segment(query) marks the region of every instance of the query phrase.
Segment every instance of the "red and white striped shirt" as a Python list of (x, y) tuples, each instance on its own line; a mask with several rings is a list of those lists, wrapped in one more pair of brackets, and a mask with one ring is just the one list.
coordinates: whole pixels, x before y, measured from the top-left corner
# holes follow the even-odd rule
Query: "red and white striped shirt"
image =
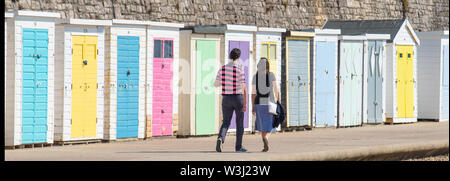
[(222, 86), (222, 94), (228, 95), (233, 94), (243, 94), (243, 91), (241, 85), (245, 83), (245, 78), (244, 73), (240, 67), (232, 62), (231, 62), (227, 64), (221, 67), (221, 68), (218, 72), (216, 78), (217, 81), (221, 82)]

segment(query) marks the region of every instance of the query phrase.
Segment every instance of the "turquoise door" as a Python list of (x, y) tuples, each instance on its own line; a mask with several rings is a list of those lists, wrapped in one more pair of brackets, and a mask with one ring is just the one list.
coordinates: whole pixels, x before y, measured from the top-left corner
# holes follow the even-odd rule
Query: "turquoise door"
[(309, 51), (308, 46), (308, 40), (302, 40), (288, 39), (288, 63), (288, 84), (289, 106), (289, 126), (302, 126), (309, 125), (309, 99), (308, 95), (309, 87), (309, 74), (308, 67), (309, 69), (308, 58)]
[(366, 61), (367, 65), (367, 73), (368, 77), (367, 82), (367, 123), (383, 123), (382, 116), (383, 112), (382, 111), (382, 71), (381, 67), (383, 62), (381, 62), (380, 55), (382, 55), (382, 41), (368, 41), (368, 60)]
[(335, 84), (336, 76), (335, 72), (336, 56), (336, 43), (334, 42), (316, 41), (316, 64), (315, 79), (316, 93), (315, 97), (316, 101), (316, 105), (315, 122), (316, 126), (336, 126), (335, 121)]
[(139, 36), (118, 36), (117, 39), (117, 138), (122, 138), (137, 137), (138, 135), (139, 91)]
[(48, 29), (31, 29), (23, 28), (23, 54), (22, 95), (22, 144), (37, 143), (47, 142), (47, 93), (48, 71)]
[(340, 75), (341, 81), (340, 81), (342, 88), (340, 92), (340, 101), (342, 101), (340, 104), (341, 113), (339, 121), (339, 126), (355, 126), (361, 124), (361, 116), (362, 96), (361, 98), (362, 90), (362, 66), (361, 68), (362, 63), (363, 51), (362, 53), (363, 45), (361, 42), (351, 41), (347, 41), (342, 44), (343, 53), (340, 62)]
[(444, 46), (443, 47), (443, 57), (442, 84), (442, 95), (441, 102), (442, 100), (441, 107), (441, 119), (448, 120), (449, 118), (449, 47), (450, 46), (446, 45)]

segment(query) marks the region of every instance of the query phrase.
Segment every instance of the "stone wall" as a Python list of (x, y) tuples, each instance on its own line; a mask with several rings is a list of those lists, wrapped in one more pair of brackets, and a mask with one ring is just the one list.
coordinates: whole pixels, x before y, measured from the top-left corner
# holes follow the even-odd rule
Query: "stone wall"
[[(321, 27), (327, 19), (357, 20), (364, 19), (395, 19), (403, 17), (403, 5), (402, 0), (97, 0), (5, 0), (5, 10), (27, 10), (60, 12), (63, 18), (108, 19), (123, 19), (146, 20), (170, 22), (181, 22), (188, 26), (193, 25), (240, 24), (274, 27), (281, 27), (291, 29), (299, 29)], [(417, 31), (424, 31), (449, 29), (449, 0), (407, 0), (408, 4), (406, 15)]]

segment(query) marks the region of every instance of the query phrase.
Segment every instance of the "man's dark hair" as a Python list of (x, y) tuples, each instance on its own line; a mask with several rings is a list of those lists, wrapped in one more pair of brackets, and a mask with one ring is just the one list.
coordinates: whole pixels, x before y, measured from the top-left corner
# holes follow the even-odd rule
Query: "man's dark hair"
[(236, 48), (235, 48), (230, 52), (229, 57), (229, 59), (235, 60), (239, 58), (240, 58), (241, 53), (240, 49)]

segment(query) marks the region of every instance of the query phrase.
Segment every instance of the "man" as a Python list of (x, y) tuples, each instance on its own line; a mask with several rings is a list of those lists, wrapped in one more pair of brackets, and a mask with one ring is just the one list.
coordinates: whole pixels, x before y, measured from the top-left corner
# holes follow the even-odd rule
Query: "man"
[(214, 86), (217, 87), (222, 86), (222, 104), (223, 122), (219, 132), (219, 134), (216, 146), (216, 151), (221, 153), (222, 149), (222, 145), (225, 141), (226, 134), (231, 122), (232, 117), (234, 111), (236, 115), (236, 143), (235, 148), (236, 152), (246, 152), (247, 150), (242, 147), (242, 139), (244, 131), (244, 126), (243, 122), (244, 118), (244, 113), (247, 109), (247, 89), (245, 84), (245, 80), (244, 73), (240, 65), (238, 65), (241, 52), (239, 49), (235, 48), (230, 53), (229, 58), (231, 61), (227, 64), (221, 67), (217, 74)]

